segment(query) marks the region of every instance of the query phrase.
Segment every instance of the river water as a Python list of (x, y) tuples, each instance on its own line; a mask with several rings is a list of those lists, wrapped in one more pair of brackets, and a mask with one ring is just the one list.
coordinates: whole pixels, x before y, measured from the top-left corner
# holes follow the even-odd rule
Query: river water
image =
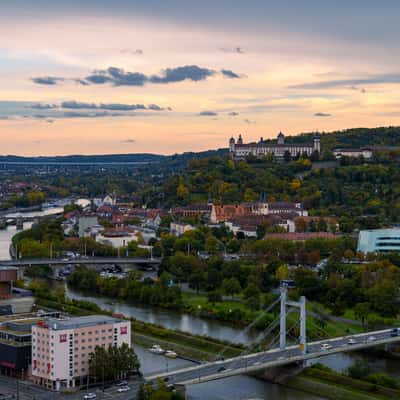
[[(88, 295), (66, 288), (68, 298), (83, 299), (94, 302), (102, 308), (132, 317), (145, 322), (154, 323), (170, 329), (175, 329), (201, 335), (206, 335), (222, 340), (227, 340), (248, 345), (255, 339), (256, 333), (243, 333), (241, 329), (222, 324), (216, 321), (207, 320), (191, 315), (133, 305), (125, 303), (117, 302), (113, 299)], [(221, 400), (225, 399), (238, 400), (325, 400), (321, 397), (311, 395), (266, 382), (247, 376), (239, 376), (197, 385), (192, 385), (187, 388), (188, 398), (195, 400)], [(392, 375), (400, 376), (400, 361), (377, 359), (371, 356), (348, 354), (343, 354), (330, 356), (313, 361), (322, 363), (338, 371), (344, 371), (357, 360), (368, 362), (373, 369), (383, 370)], [(134, 345), (141, 362), (141, 370), (146, 375), (153, 373), (176, 369), (192, 365), (190, 361), (179, 359), (172, 360), (151, 353), (146, 349), (138, 345)], [(4, 230), (0, 230), (0, 259), (9, 259), (9, 247), (12, 237), (16, 232), (15, 226), (11, 226)], [(29, 215), (37, 216), (46, 215), (60, 211), (56, 209), (50, 209), (45, 211), (29, 213)], [(28, 229), (31, 224), (26, 222), (23, 229)]]

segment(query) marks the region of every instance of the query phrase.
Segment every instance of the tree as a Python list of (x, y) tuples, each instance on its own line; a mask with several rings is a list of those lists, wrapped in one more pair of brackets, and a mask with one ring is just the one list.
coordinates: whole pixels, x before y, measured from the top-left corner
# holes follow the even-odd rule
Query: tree
[(306, 232), (307, 228), (307, 221), (302, 217), (298, 217), (300, 218), (296, 218), (295, 221), (296, 232)]
[(107, 380), (124, 378), (130, 374), (128, 373), (137, 373), (140, 367), (140, 363), (138, 358), (133, 349), (129, 347), (125, 342), (120, 347), (114, 346), (107, 348), (96, 346), (94, 353), (91, 353), (89, 364), (90, 374), (98, 379)]
[(241, 287), (239, 281), (238, 282), (237, 278), (231, 277), (233, 278), (223, 280), (222, 285), (224, 292), (228, 295), (233, 296), (241, 291)]
[(358, 319), (361, 321), (363, 327), (365, 327), (365, 323), (371, 311), (371, 305), (368, 303), (357, 303), (354, 308), (353, 310), (356, 317)]
[(213, 305), (215, 305), (215, 303), (220, 302), (222, 301), (222, 297), (219, 291), (218, 291), (215, 290), (208, 293), (208, 302), (209, 302)]

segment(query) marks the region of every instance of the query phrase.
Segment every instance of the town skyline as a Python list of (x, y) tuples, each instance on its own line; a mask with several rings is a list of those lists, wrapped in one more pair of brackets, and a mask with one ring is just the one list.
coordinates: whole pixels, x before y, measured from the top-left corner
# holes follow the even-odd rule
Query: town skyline
[(288, 135), (317, 131), (330, 131), (349, 128), (400, 125), (397, 94), (400, 75), (395, 66), (398, 62), (397, 26), (395, 19), (400, 6), (391, 0), (379, 5), (371, 1), (321, 5), (313, 0), (307, 0), (293, 7), (287, 0), (278, 4), (254, 0), (246, 5), (233, 5), (227, 2), (196, 4), (173, 1), (166, 5), (119, 0), (115, 2), (99, 1), (93, 6), (72, 1), (53, 2), (42, 0), (35, 2), (20, 0), (3, 6), (0, 21), (1, 48), (0, 57), (0, 130), (3, 153), (30, 156), (43, 155), (141, 153), (169, 154), (225, 147), (229, 137), (241, 133), (250, 141), (272, 138), (280, 131)]

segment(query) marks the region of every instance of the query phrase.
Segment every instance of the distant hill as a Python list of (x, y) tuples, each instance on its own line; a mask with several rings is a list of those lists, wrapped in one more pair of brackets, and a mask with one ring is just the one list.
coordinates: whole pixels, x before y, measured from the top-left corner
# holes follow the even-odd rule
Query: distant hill
[(81, 163), (85, 163), (89, 164), (94, 163), (136, 163), (167, 162), (177, 163), (189, 161), (194, 158), (201, 158), (214, 156), (223, 154), (227, 150), (223, 149), (218, 150), (210, 150), (197, 153), (193, 152), (188, 152), (180, 154), (168, 155), (160, 155), (148, 153), (126, 154), (93, 155), (78, 155), (56, 156), (47, 156), (27, 157), (12, 155), (8, 155), (0, 156), (0, 163), (35, 163), (39, 164), (54, 163), (60, 164)]
[[(330, 150), (336, 147), (350, 148), (355, 147), (377, 147), (386, 146), (390, 147), (395, 146), (400, 146), (400, 127), (379, 127), (375, 128), (355, 128), (338, 131), (326, 132), (318, 132), (321, 136), (321, 146), (323, 150)], [(309, 142), (315, 134), (315, 132), (310, 133), (305, 133), (295, 136), (287, 136), (286, 138), (287, 142), (294, 143), (300, 143)]]

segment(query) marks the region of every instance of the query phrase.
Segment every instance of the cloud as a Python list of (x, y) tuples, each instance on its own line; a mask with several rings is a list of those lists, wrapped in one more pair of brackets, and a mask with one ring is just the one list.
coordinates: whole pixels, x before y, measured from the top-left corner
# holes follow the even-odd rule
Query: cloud
[(221, 72), (223, 75), (223, 76), (228, 78), (235, 79), (240, 78), (240, 76), (234, 72), (230, 70), (224, 69), (222, 69)]
[(127, 140), (122, 140), (121, 143), (131, 144), (136, 143), (136, 140), (132, 139), (125, 139)]
[(160, 83), (164, 84), (168, 83), (185, 81), (186, 80), (195, 81), (195, 82), (204, 80), (211, 76), (215, 74), (215, 71), (207, 68), (203, 68), (196, 65), (187, 65), (181, 67), (173, 68), (169, 68), (164, 70), (161, 76), (154, 75), (149, 78), (150, 82), (155, 83)]
[(143, 55), (144, 53), (142, 49), (134, 49), (124, 48), (126, 49), (121, 49), (120, 52), (121, 54), (138, 55)]
[(326, 89), (346, 86), (355, 87), (359, 85), (369, 85), (391, 83), (396, 84), (400, 83), (400, 74), (377, 74), (375, 75), (371, 75), (363, 78), (355, 79), (348, 79), (328, 80), (311, 83), (306, 83), (289, 86), (290, 89)]
[[(99, 85), (110, 84), (114, 86), (143, 86), (146, 84), (167, 84), (185, 81), (191, 81), (196, 82), (203, 81), (212, 76), (218, 74), (216, 70), (195, 65), (187, 65), (178, 67), (163, 69), (160, 74), (149, 75), (139, 72), (132, 72), (116, 67), (110, 67), (104, 70), (95, 70), (90, 74), (83, 78), (76, 78), (40, 77), (32, 78), (33, 83), (42, 84), (55, 85), (60, 82), (65, 81), (72, 81), (81, 85)], [(231, 70), (224, 69), (220, 71), (222, 75), (228, 78), (240, 78), (240, 76)]]
[(198, 116), (217, 116), (218, 114), (217, 112), (206, 110), (207, 111), (203, 111), (198, 114)]
[(79, 109), (96, 110), (119, 111), (151, 110), (154, 111), (162, 111), (165, 109), (155, 104), (151, 104), (147, 106), (143, 104), (133, 104), (111, 103), (100, 103), (100, 104), (81, 102), (72, 100), (70, 101), (65, 101), (60, 104), (60, 107), (66, 109), (81, 110)]
[(328, 113), (318, 112), (313, 115), (316, 117), (328, 117), (332, 116), (332, 115)]
[(130, 114), (117, 113), (113, 113), (105, 111), (101, 112), (81, 112), (69, 111), (63, 113), (58, 117), (61, 118), (94, 118), (113, 117), (132, 116), (134, 116)]
[(240, 114), (238, 112), (232, 111), (233, 112), (229, 112), (228, 115), (231, 116), (237, 116)]
[(220, 48), (221, 51), (225, 53), (229, 53), (244, 54), (245, 52), (243, 48), (238, 46), (239, 47), (229, 48)]
[(31, 105), (30, 104), (29, 108), (40, 110), (47, 110), (56, 109), (58, 106), (55, 104), (36, 103), (35, 103)]
[(64, 81), (64, 78), (60, 77), (46, 76), (48, 77), (39, 77), (31, 78), (31, 79), (35, 84), (46, 85), (55, 85), (60, 82)]
[(244, 119), (244, 122), (247, 124), (255, 124), (256, 122), (252, 120), (248, 119)]

